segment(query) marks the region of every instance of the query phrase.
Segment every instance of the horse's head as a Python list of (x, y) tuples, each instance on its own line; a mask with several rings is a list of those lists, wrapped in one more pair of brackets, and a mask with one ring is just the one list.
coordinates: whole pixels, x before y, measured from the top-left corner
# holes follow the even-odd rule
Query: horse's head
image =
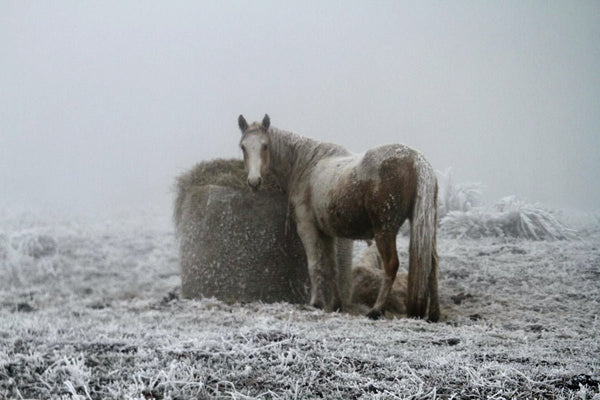
[(255, 122), (249, 126), (242, 114), (238, 117), (238, 123), (239, 127), (242, 132), (242, 137), (240, 141), (240, 146), (243, 152), (245, 166), (248, 173), (247, 183), (252, 190), (258, 190), (269, 167), (269, 138), (268, 131), (270, 124), (269, 116), (266, 113), (261, 123)]

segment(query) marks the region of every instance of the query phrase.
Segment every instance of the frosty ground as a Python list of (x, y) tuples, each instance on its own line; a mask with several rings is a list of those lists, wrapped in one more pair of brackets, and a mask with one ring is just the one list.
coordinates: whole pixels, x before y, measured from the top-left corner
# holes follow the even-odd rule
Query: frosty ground
[[(539, 241), (493, 237), (470, 239), (440, 235), (438, 249), (440, 256), (440, 289), (443, 318), (439, 324), (397, 317), (372, 322), (361, 315), (323, 312), (303, 305), (250, 303), (228, 305), (214, 299), (182, 300), (179, 295), (177, 245), (169, 214), (135, 212), (116, 217), (90, 218), (39, 215), (5, 210), (0, 215), (0, 398), (164, 399), (187, 398), (506, 398), (591, 398), (598, 396), (600, 377), (600, 234), (594, 230), (569, 240)], [(406, 265), (407, 238), (399, 237), (401, 264)], [(358, 257), (365, 245), (357, 243), (355, 253)]]

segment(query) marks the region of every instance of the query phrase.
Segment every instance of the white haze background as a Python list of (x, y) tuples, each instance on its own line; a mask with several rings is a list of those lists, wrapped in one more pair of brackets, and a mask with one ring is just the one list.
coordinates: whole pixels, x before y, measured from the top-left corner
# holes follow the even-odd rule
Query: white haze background
[(457, 180), (483, 182), (487, 201), (511, 194), (555, 207), (597, 210), (600, 205), (600, 5), (597, 1), (411, 2), (161, 2), (157, 1), (47, 2), (1, 1), (0, 10), (0, 207), (66, 210), (76, 213), (105, 212), (137, 206), (171, 210), (173, 178), (199, 161), (219, 157), (239, 157), (236, 117), (242, 112), (250, 121), (269, 113), (274, 126), (323, 140), (340, 143), (357, 152), (382, 144), (399, 141), (421, 150), (437, 170), (452, 166)]

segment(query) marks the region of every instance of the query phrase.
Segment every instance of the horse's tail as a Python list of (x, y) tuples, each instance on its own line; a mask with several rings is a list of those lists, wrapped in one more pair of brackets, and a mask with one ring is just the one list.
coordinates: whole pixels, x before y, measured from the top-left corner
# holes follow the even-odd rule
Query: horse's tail
[(435, 320), (439, 319), (439, 307), (437, 293), (437, 259), (436, 242), (437, 220), (437, 196), (438, 188), (436, 175), (430, 164), (419, 154), (416, 161), (417, 179), (416, 198), (414, 203), (411, 224), (409, 251), (408, 291), (406, 301), (407, 315), (413, 317), (424, 318), (429, 302), (429, 320)]

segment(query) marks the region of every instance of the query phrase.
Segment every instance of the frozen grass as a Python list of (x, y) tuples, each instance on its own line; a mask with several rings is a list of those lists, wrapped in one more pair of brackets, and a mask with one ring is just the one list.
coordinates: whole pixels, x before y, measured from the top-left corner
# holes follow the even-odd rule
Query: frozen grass
[(581, 235), (588, 236), (600, 233), (600, 210), (589, 213), (571, 210), (569, 211), (561, 211), (558, 213), (561, 221), (565, 221), (566, 224), (577, 231)]
[(474, 207), (481, 205), (482, 201), (483, 184), (474, 182), (455, 183), (452, 168), (447, 168), (446, 170), (437, 173), (439, 189), (438, 194), (438, 217), (441, 219), (451, 212), (457, 211), (464, 212), (468, 211)]
[[(406, 318), (371, 321), (360, 315), (325, 313), (302, 306), (257, 303), (228, 305), (212, 299), (180, 300), (176, 242), (168, 215), (140, 215), (97, 221), (69, 219), (43, 220), (31, 215), (0, 214), (0, 398), (128, 399), (225, 398), (245, 399), (366, 398), (592, 398), (598, 396), (600, 377), (600, 236), (592, 233), (577, 241), (533, 241), (494, 237), (476, 240), (439, 237), (440, 269), (440, 292), (444, 319), (436, 324)], [(406, 238), (399, 238), (401, 263), (407, 265)]]
[(469, 237), (474, 239), (492, 236), (539, 240), (560, 240), (576, 238), (575, 231), (569, 228), (557, 218), (556, 214), (537, 204), (530, 204), (511, 196), (503, 199), (492, 207), (481, 207), (473, 208), (467, 211), (452, 211), (443, 218), (440, 223), (442, 233), (457, 238)]

